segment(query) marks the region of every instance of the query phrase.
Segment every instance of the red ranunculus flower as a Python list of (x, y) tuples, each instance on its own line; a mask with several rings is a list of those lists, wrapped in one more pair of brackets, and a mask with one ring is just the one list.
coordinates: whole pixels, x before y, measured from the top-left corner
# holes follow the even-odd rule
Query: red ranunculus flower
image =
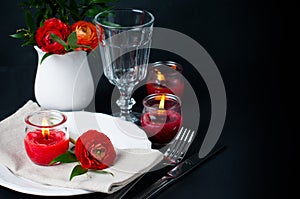
[(95, 130), (89, 130), (83, 134), (77, 139), (75, 147), (75, 154), (82, 167), (86, 169), (90, 169), (101, 170), (106, 168), (112, 165), (116, 157), (116, 153), (112, 144), (110, 140), (106, 135)]
[(76, 50), (81, 50), (90, 51), (95, 48), (96, 48), (98, 44), (98, 40), (97, 35), (96, 28), (94, 24), (86, 21), (78, 21), (71, 26), (72, 31), (75, 31), (77, 36), (78, 41), (77, 44), (80, 45), (90, 46), (92, 48), (82, 47), (81, 47)]
[(57, 42), (54, 42), (51, 38), (50, 34), (52, 33), (56, 35), (62, 39), (62, 40), (66, 41), (66, 40), (70, 33), (70, 27), (66, 24), (64, 23), (60, 20), (56, 18), (50, 18), (45, 21), (43, 26), (38, 29), (35, 37), (36, 39), (37, 44), (42, 50), (43, 51), (47, 53), (62, 54), (66, 53), (66, 52), (63, 46)]

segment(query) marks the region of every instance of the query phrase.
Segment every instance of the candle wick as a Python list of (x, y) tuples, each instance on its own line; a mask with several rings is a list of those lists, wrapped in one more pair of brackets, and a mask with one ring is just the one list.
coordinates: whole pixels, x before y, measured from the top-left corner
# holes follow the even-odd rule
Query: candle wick
[(45, 139), (48, 140), (48, 134), (46, 132)]

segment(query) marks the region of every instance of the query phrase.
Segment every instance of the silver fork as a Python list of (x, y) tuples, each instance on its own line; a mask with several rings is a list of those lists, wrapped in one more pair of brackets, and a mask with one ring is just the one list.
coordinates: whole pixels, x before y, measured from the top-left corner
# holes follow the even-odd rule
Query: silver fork
[[(180, 130), (177, 134), (175, 138), (170, 145), (164, 154), (164, 160), (163, 164), (172, 165), (176, 165), (183, 159), (191, 144), (195, 136), (195, 132), (190, 129), (183, 127), (182, 126)], [(128, 187), (119, 191), (117, 194), (113, 194), (113, 195), (107, 198), (116, 198), (120, 199), (124, 197), (143, 177), (146, 173), (144, 173), (139, 177)]]
[(165, 159), (169, 160), (164, 164), (176, 164), (180, 162), (184, 157), (187, 151), (193, 140), (195, 133), (195, 131), (193, 131), (190, 129), (182, 127), (176, 136), (172, 143), (164, 154)]

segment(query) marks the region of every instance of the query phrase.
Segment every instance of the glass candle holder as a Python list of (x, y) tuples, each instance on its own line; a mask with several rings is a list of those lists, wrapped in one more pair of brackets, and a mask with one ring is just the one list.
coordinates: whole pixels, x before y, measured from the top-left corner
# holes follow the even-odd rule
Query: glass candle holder
[(158, 149), (166, 145), (171, 142), (176, 135), (180, 128), (182, 124), (181, 105), (180, 98), (172, 94), (163, 93), (161, 94), (152, 94), (143, 99), (143, 103), (144, 107), (141, 119), (141, 126), (145, 131), (149, 139), (152, 143), (152, 148)]
[(57, 111), (42, 110), (29, 115), (25, 118), (25, 122), (26, 126), (25, 131), (26, 135), (24, 141), (25, 148), (27, 155), (33, 163), (40, 165), (48, 165), (55, 158), (64, 153), (68, 150), (69, 146), (69, 136), (66, 125), (67, 117), (63, 114)]
[(149, 66), (149, 71), (147, 79), (146, 87), (147, 91), (148, 94), (161, 93), (167, 93), (174, 94), (180, 97), (182, 97), (184, 89), (184, 79), (182, 75), (182, 67), (180, 64), (170, 61), (158, 61), (160, 62), (156, 62)]

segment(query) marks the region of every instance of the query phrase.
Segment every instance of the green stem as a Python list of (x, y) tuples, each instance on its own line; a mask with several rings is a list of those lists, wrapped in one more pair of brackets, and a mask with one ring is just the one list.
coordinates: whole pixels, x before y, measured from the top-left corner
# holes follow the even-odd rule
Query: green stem
[(69, 137), (70, 142), (75, 145), (76, 143), (76, 142), (73, 138)]

